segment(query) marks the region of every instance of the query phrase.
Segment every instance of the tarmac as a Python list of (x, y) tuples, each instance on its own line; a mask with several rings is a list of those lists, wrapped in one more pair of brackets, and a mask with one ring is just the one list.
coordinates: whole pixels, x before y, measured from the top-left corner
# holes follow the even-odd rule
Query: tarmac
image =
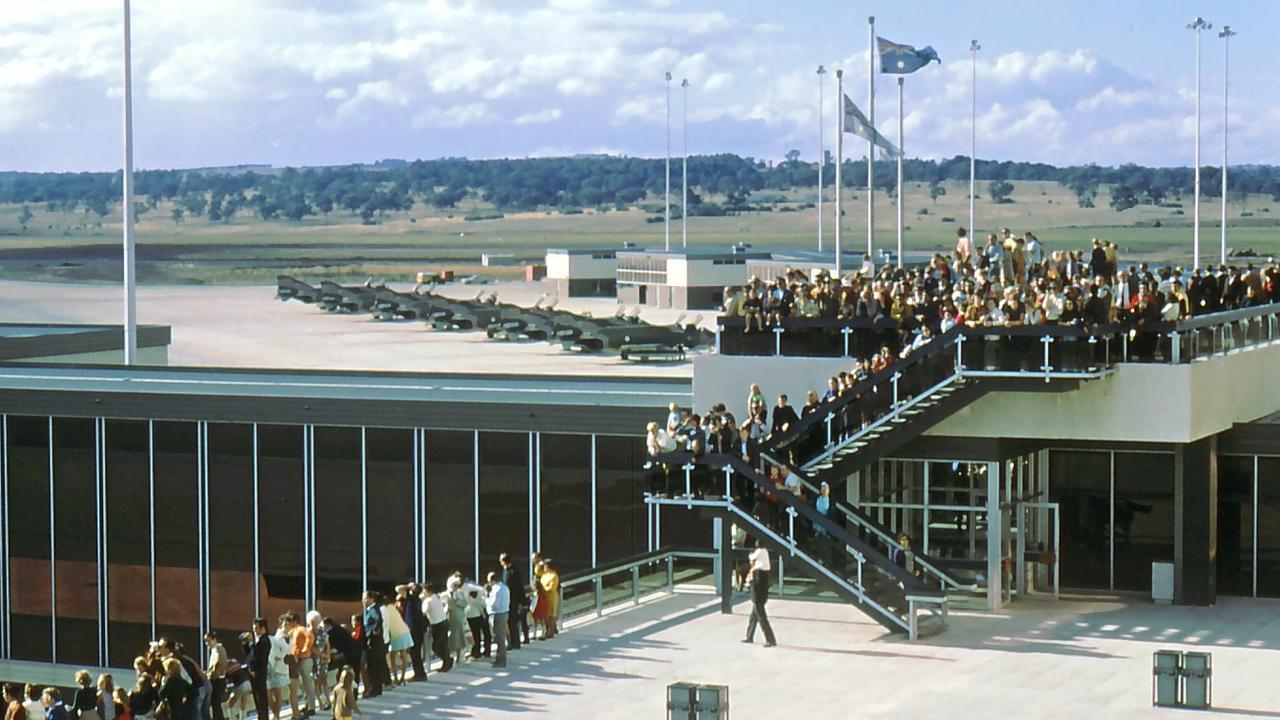
[[(494, 373), (512, 375), (580, 374), (613, 376), (692, 377), (692, 361), (670, 364), (638, 364), (621, 361), (616, 354), (579, 355), (543, 341), (490, 341), (483, 331), (440, 332), (421, 321), (376, 321), (368, 314), (331, 314), (297, 301), (277, 302), (274, 286), (140, 286), (137, 291), (138, 323), (171, 325), (173, 331), (168, 364), (178, 366)], [(122, 293), (120, 286), (0, 281), (0, 322), (121, 323)], [(450, 297), (466, 298), (496, 292), (500, 300), (530, 306), (544, 294), (543, 283), (516, 282), (480, 285), (444, 285), (436, 291)], [(557, 307), (597, 315), (614, 315), (618, 304), (611, 298), (563, 298)], [(640, 314), (646, 321), (669, 324), (681, 314), (677, 311), (645, 308)], [(714, 313), (702, 313), (704, 327), (714, 322)], [(408, 291), (412, 284), (396, 287)]]

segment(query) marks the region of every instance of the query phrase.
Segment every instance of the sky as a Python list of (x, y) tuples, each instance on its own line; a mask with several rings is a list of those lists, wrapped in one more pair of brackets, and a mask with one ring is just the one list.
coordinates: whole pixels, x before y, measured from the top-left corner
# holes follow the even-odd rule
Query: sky
[[(672, 153), (682, 152), (683, 79), (688, 79), (688, 150), (694, 154), (722, 152), (779, 160), (792, 148), (815, 160), (819, 143), (819, 64), (844, 71), (845, 91), (865, 112), (868, 98), (868, 14), (876, 15), (876, 33), (895, 42), (934, 47), (942, 61), (905, 77), (905, 145), (908, 156), (937, 158), (969, 154), (972, 38), (981, 43), (976, 66), (978, 157), (1053, 163), (1192, 165), (1194, 136), (1195, 34), (1184, 26), (1199, 13), (1215, 26), (1202, 34), (1202, 150), (1204, 164), (1221, 163), (1223, 128), (1223, 22), (1240, 33), (1231, 40), (1230, 146), (1232, 163), (1280, 163), (1280, 76), (1267, 39), (1280, 33), (1280, 2), (1273, 0), (1130, 0), (925, 0), (851, 3), (832, 0), (185, 0), (132, 0), (135, 161), (138, 168), (186, 168), (245, 164), (328, 165), (396, 158), (556, 156), (591, 152), (660, 157), (666, 152), (664, 72), (671, 71)], [(117, 169), (121, 166), (123, 71), (121, 0), (5, 0), (5, 23), (0, 28), (0, 170), (67, 171)], [(877, 74), (876, 125), (897, 143), (896, 76)], [(824, 146), (835, 148), (836, 79), (825, 75)], [(866, 143), (849, 136), (847, 156), (862, 157)]]

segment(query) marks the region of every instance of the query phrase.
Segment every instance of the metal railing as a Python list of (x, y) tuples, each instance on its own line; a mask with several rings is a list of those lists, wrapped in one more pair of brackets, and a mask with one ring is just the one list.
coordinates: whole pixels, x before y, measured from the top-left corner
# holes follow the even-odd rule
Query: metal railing
[[(672, 593), (677, 583), (677, 560), (714, 560), (719, 557), (717, 552), (683, 548), (662, 548), (657, 550), (587, 570), (562, 576), (560, 584), (560, 618), (569, 618), (593, 613), (600, 617), (606, 608), (628, 603), (638, 605), (643, 597), (659, 592)], [(703, 573), (695, 573), (692, 577), (700, 577)]]

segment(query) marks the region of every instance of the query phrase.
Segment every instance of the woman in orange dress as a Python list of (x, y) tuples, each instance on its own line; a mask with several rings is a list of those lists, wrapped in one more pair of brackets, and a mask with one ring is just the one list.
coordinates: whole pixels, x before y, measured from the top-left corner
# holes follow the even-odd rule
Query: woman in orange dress
[(546, 593), (541, 582), (541, 577), (545, 572), (544, 564), (538, 560), (534, 565), (531, 580), (531, 585), (536, 592), (534, 606), (531, 613), (533, 624), (530, 636), (535, 639), (546, 639), (546, 628), (545, 621), (547, 616), (548, 604)]

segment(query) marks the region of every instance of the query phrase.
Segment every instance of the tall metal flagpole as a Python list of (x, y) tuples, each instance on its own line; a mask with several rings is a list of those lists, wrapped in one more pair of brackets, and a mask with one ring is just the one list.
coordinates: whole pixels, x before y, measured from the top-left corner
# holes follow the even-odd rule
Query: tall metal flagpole
[(682, 174), (682, 247), (687, 247), (688, 188), (687, 177), (688, 145), (687, 140), (687, 92), (690, 82), (686, 79), (682, 79), (683, 143)]
[(1195, 132), (1193, 220), (1193, 268), (1200, 268), (1200, 203), (1201, 181), (1200, 142), (1201, 110), (1201, 85), (1200, 81), (1201, 67), (1200, 57), (1201, 51), (1201, 30), (1212, 28), (1212, 24), (1207, 22), (1202, 18), (1198, 17), (1186, 27), (1194, 31), (1196, 40), (1195, 101)]
[(976, 54), (981, 48), (977, 40), (971, 40), (970, 50), (971, 54), (971, 146), (969, 196), (969, 220), (968, 235), (972, 242), (975, 235), (975, 203), (976, 181)]
[(816, 72), (818, 77), (819, 97), (819, 110), (818, 114), (819, 126), (818, 190), (817, 205), (817, 248), (820, 254), (823, 249), (823, 195), (824, 191), (823, 172), (825, 162), (824, 133), (823, 115), (824, 111), (824, 77), (826, 71), (823, 65), (819, 65)]
[[(868, 200), (867, 241), (867, 255), (873, 258), (874, 246), (874, 171), (875, 146), (874, 142), (868, 138), (868, 165), (867, 178)], [(869, 28), (869, 109), (868, 121), (872, 129), (875, 127), (875, 66), (876, 42), (874, 26), (875, 20), (874, 16), (868, 16)]]
[(133, 234), (134, 216), (133, 183), (132, 103), (131, 92), (131, 49), (130, 0), (123, 0), (124, 99), (123, 108), (124, 160), (122, 176), (123, 198), (123, 247), (122, 251), (124, 294), (124, 364), (135, 365), (137, 357), (136, 278), (135, 246)]
[(841, 238), (842, 216), (841, 204), (842, 190), (842, 164), (843, 158), (844, 112), (843, 69), (837, 69), (835, 74), (837, 79), (837, 104), (838, 108), (837, 119), (837, 140), (835, 174), (835, 214), (836, 218), (835, 229), (835, 278), (838, 282), (842, 275)]
[(1228, 49), (1230, 37), (1237, 34), (1228, 25), (1224, 25), (1220, 31), (1219, 35), (1224, 41), (1224, 89), (1223, 122), (1223, 157), (1221, 175), (1222, 184), (1221, 193), (1221, 264), (1226, 264), (1227, 258), (1227, 221), (1228, 163), (1228, 108), (1229, 56)]
[(664, 206), (665, 204), (664, 219), (665, 249), (670, 251), (670, 157), (671, 153), (670, 144), (670, 83), (672, 76), (670, 72), (665, 72), (666, 90), (666, 156), (665, 187)]
[(903, 98), (904, 78), (899, 76), (897, 80), (898, 88), (898, 127), (899, 153), (897, 165), (897, 231), (896, 235), (897, 245), (897, 267), (903, 267), (903, 236), (904, 214), (904, 161), (905, 151)]

